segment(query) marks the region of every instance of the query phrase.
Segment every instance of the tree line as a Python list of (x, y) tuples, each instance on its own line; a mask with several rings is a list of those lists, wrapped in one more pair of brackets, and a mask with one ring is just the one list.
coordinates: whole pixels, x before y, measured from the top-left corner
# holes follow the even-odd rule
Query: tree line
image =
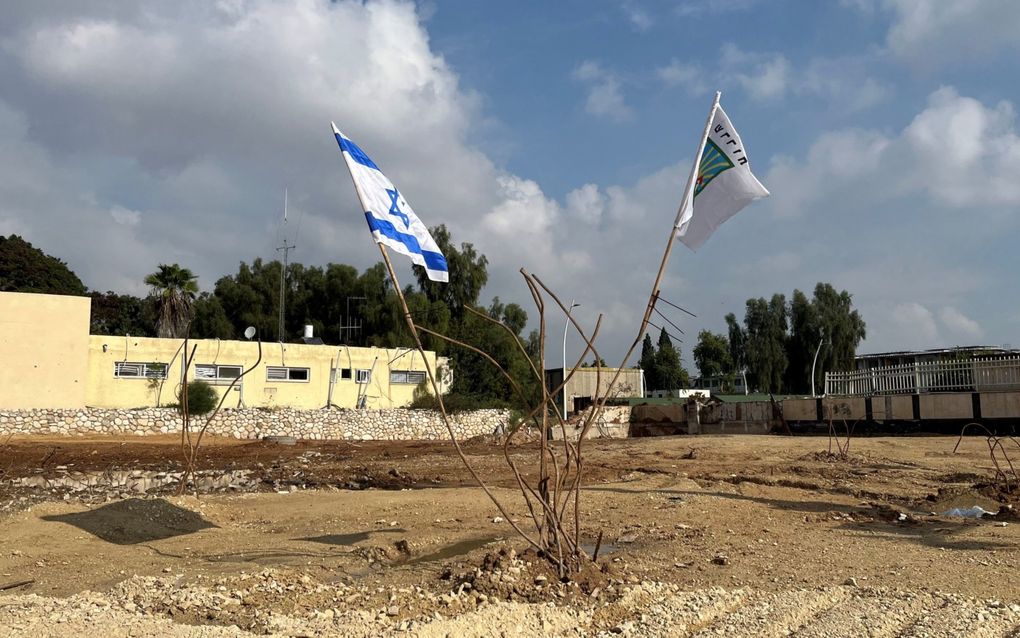
[(810, 393), (812, 368), (815, 362), (816, 387), (822, 380), (822, 371), (852, 370), (857, 346), (866, 337), (866, 324), (858, 311), (853, 309), (852, 296), (848, 291), (837, 291), (831, 284), (819, 282), (810, 299), (801, 290), (795, 290), (788, 303), (784, 294), (775, 294), (768, 300), (762, 297), (746, 300), (744, 320), (740, 323), (734, 313), (726, 314), (727, 335), (702, 330), (692, 355), (703, 377), (721, 377), (731, 384), (738, 375), (745, 375), (749, 388), (762, 392), (782, 392), (792, 394)]
[[(304, 325), (311, 325), (324, 343), (395, 348), (413, 346), (397, 297), (381, 261), (361, 272), (351, 265), (330, 263), (322, 267), (290, 262), (286, 271), (284, 335), (279, 335), (280, 281), (283, 264), (278, 260), (241, 262), (236, 273), (218, 278), (211, 290), (201, 290), (194, 272), (177, 264), (162, 264), (144, 280), (150, 291), (145, 297), (111, 292), (90, 291), (64, 262), (43, 252), (18, 236), (0, 237), (0, 291), (87, 295), (92, 298), (92, 334), (233, 339), (241, 338), (246, 327), (254, 325), (262, 341), (277, 341), (300, 336)], [(487, 306), (480, 303), (481, 292), (488, 280), (488, 260), (469, 243), (455, 245), (447, 229), (442, 225), (431, 230), (451, 269), (449, 284), (431, 282), (422, 268), (415, 266), (416, 285), (407, 285), (403, 292), (416, 323), (484, 350), (521, 382), (527, 394), (539, 391), (519, 342), (530, 357), (538, 357), (538, 331), (523, 335), (529, 316), (521, 306), (494, 298)], [(452, 405), (514, 403), (508, 382), (479, 354), (423, 333), (424, 347), (449, 357), (453, 371)], [(505, 323), (513, 334), (470, 312), (466, 307)], [(341, 326), (357, 323), (361, 329), (341, 332)]]
[[(414, 344), (402, 318), (399, 303), (382, 262), (361, 271), (345, 263), (314, 266), (287, 264), (284, 335), (279, 335), (280, 277), (284, 265), (278, 260), (241, 262), (236, 273), (218, 278), (211, 290), (201, 291), (195, 274), (178, 264), (162, 264), (144, 280), (150, 291), (146, 297), (89, 290), (64, 262), (41, 251), (17, 235), (0, 236), (0, 290), (90, 296), (92, 300), (92, 334), (177, 337), (237, 339), (247, 326), (255, 326), (262, 341), (276, 341), (300, 335), (304, 325), (311, 325), (325, 344), (407, 348)], [(851, 369), (857, 345), (865, 338), (865, 322), (852, 306), (852, 296), (826, 283), (818, 283), (811, 299), (796, 289), (788, 303), (784, 294), (747, 300), (742, 323), (733, 313), (726, 315), (727, 335), (702, 330), (692, 354), (702, 376), (733, 380), (742, 374), (751, 388), (763, 392), (809, 393), (813, 358), (818, 349), (817, 371)], [(416, 285), (407, 285), (403, 291), (416, 323), (486, 351), (531, 392), (539, 391), (519, 342), (533, 359), (538, 358), (538, 331), (523, 335), (529, 316), (521, 306), (494, 298), (487, 306), (480, 303), (481, 292), (488, 280), (488, 259), (467, 242), (456, 246), (444, 225), (431, 229), (450, 266), (449, 284), (431, 282), (422, 268), (415, 267)], [(510, 387), (495, 368), (479, 354), (424, 333), (423, 344), (441, 356), (449, 356), (454, 373), (453, 401), (506, 402), (511, 399)], [(640, 361), (649, 389), (672, 390), (689, 386), (689, 375), (670, 336), (662, 329), (656, 344), (645, 334)], [(465, 309), (469, 308), (508, 325), (513, 335)], [(361, 329), (342, 331), (342, 326), (357, 322)]]

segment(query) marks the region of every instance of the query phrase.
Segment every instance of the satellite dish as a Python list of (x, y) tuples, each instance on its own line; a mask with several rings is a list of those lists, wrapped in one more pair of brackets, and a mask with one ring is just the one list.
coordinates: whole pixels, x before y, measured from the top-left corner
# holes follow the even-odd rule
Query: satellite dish
[(244, 331), (244, 335), (246, 339), (251, 340), (256, 333), (256, 329), (252, 326), (248, 326)]

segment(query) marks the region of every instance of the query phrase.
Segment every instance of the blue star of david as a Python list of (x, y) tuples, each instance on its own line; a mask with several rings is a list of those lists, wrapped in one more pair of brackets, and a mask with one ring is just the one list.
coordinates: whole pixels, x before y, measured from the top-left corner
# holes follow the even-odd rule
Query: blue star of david
[(404, 223), (405, 227), (409, 228), (409, 216), (400, 210), (398, 201), (399, 197), (399, 192), (395, 189), (385, 189), (391, 200), (391, 206), (388, 212), (390, 214), (401, 218)]

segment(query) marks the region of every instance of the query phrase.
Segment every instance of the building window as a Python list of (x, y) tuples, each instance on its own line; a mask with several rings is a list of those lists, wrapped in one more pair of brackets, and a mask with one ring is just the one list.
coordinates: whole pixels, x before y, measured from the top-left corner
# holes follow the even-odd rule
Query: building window
[(333, 379), (334, 383), (341, 380), (352, 380), (352, 368), (346, 368), (338, 369), (334, 368), (332, 371)]
[(390, 373), (390, 384), (411, 384), (416, 385), (424, 381), (426, 377), (425, 372), (421, 371), (393, 370)]
[(366, 384), (370, 383), (371, 379), (371, 369), (356, 369), (356, 382), (359, 384)]
[(167, 378), (168, 364), (163, 363), (115, 362), (114, 378), (146, 378), (163, 379)]
[(308, 382), (310, 378), (310, 368), (288, 367), (267, 367), (267, 381), (283, 381)]
[(241, 376), (243, 367), (234, 365), (200, 364), (196, 364), (195, 369), (195, 378), (210, 381), (232, 381), (236, 378)]

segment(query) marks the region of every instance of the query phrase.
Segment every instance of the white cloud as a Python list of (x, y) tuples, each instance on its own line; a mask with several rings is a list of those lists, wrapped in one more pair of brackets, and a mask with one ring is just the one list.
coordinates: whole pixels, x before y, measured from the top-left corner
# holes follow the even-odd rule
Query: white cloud
[(770, 204), (780, 217), (791, 217), (800, 215), (812, 205), (831, 195), (835, 185), (831, 179), (835, 177), (845, 182), (857, 183), (877, 170), (879, 161), (890, 144), (889, 140), (879, 133), (852, 129), (822, 134), (812, 145), (805, 160), (801, 161), (785, 156), (775, 156), (764, 180), (771, 192)]
[(619, 78), (614, 74), (604, 69), (596, 62), (588, 60), (584, 62), (577, 67), (573, 73), (573, 78), (587, 85), (587, 92), (585, 110), (590, 114), (619, 121), (625, 121), (631, 119), (633, 115), (632, 109), (626, 104)]
[(667, 86), (672, 87), (677, 86), (685, 88), (692, 95), (702, 95), (708, 91), (703, 72), (696, 64), (681, 62), (673, 58), (669, 64), (656, 70), (656, 74), (660, 81)]
[(597, 185), (589, 183), (568, 193), (566, 200), (567, 214), (586, 223), (598, 223), (602, 217), (606, 207), (606, 196), (600, 192)]
[(781, 97), (787, 92), (790, 82), (790, 64), (784, 56), (779, 54), (762, 55), (749, 53), (730, 43), (723, 46), (721, 53), (721, 63), (731, 81), (734, 81), (748, 92), (753, 98), (767, 100)]
[(851, 113), (864, 110), (879, 104), (890, 96), (892, 91), (888, 86), (870, 75), (878, 62), (875, 55), (846, 56), (835, 58), (813, 58), (801, 69), (795, 69), (791, 73), (794, 78), (794, 92), (799, 95), (817, 96), (826, 100), (836, 110)]
[(758, 0), (683, 0), (676, 5), (675, 10), (676, 14), (682, 17), (700, 17), (711, 16), (726, 12), (733, 12), (746, 10), (758, 3)]
[(726, 43), (721, 47), (719, 56), (710, 69), (694, 63), (671, 60), (669, 64), (655, 69), (656, 76), (666, 87), (683, 87), (692, 95), (703, 95), (713, 83), (717, 89), (740, 89), (756, 100), (774, 102), (788, 96), (819, 98), (827, 102), (830, 108), (838, 112), (851, 113), (872, 107), (888, 97), (890, 91), (883, 83), (870, 76), (876, 59), (869, 54), (835, 58), (816, 57), (802, 65), (794, 65), (782, 54), (745, 51), (733, 43)]
[[(526, 301), (529, 297), (516, 271), (523, 265), (561, 293), (585, 297), (585, 313), (608, 308), (604, 332), (609, 358), (617, 354), (615, 344), (635, 328), (635, 314), (656, 265), (644, 249), (653, 243), (660, 250), (690, 164), (666, 167), (627, 186), (581, 185), (557, 202), (536, 181), (502, 171), (467, 141), (474, 128), (484, 124), (477, 97), (459, 87), (458, 78), (428, 46), (428, 35), (410, 3), (253, 0), (229, 5), (195, 1), (169, 5), (157, 1), (124, 7), (75, 4), (45, 13), (47, 5), (0, 25), (0, 80), (5, 88), (0, 105), (0, 231), (17, 232), (44, 250), (65, 259), (91, 288), (144, 294), (143, 277), (159, 263), (178, 262), (198, 272), (204, 291), (243, 260), (274, 259), (284, 186), (290, 189), (290, 224), (299, 248), (290, 257), (307, 264), (348, 263), (364, 268), (378, 260), (328, 124), (332, 118), (378, 162), (428, 224), (447, 223), (456, 242), (471, 242), (489, 258), (490, 281), (483, 295)], [(612, 76), (595, 63), (578, 67), (578, 79), (613, 93)], [(618, 117), (627, 107), (594, 91), (592, 109)], [(406, 262), (396, 260), (403, 283), (411, 280)], [(687, 281), (675, 275), (666, 279), (675, 292)], [(407, 144), (409, 139), (428, 139), (430, 144)]]
[[(459, 87), (456, 75), (431, 50), (413, 4), (300, 1), (283, 4), (259, 0), (245, 3), (139, 3), (130, 7), (78, 4), (48, 13), (46, 3), (13, 15), (0, 30), (0, 80), (5, 88), (0, 107), (0, 154), (5, 176), (0, 182), (0, 219), (71, 263), (90, 286), (130, 291), (159, 260), (186, 263), (210, 281), (256, 255), (271, 257), (284, 186), (309, 213), (298, 257), (309, 262), (374, 260), (371, 242), (351, 242), (364, 229), (327, 123), (334, 118), (372, 154), (430, 224), (476, 218), (499, 203), (498, 172), (491, 161), (464, 141), (479, 118), (477, 97)], [(404, 144), (411, 137), (431, 139), (434, 145)], [(434, 162), (434, 148), (444, 148), (443, 162)]]
[(902, 349), (932, 348), (938, 339), (938, 330), (934, 316), (930, 310), (923, 305), (916, 302), (896, 304), (892, 309), (891, 318), (893, 322), (899, 330), (899, 337), (898, 342), (903, 344)]
[(109, 211), (111, 218), (117, 223), (126, 226), (137, 226), (141, 220), (141, 212), (131, 210), (115, 204)]
[[(333, 118), (371, 154), (429, 225), (447, 223), (457, 242), (471, 242), (491, 260), (485, 297), (528, 300), (516, 270), (524, 265), (565, 296), (577, 295), (585, 322), (604, 309), (607, 359), (632, 337), (692, 163), (684, 158), (627, 184), (582, 184), (559, 201), (545, 193), (540, 182), (504, 172), (468, 141), (483, 123), (479, 100), (433, 50), (416, 8), (409, 3), (301, 0), (285, 3), (258, 0), (215, 5), (198, 0), (171, 5), (155, 0), (124, 5), (24, 3), (0, 25), (0, 167), (0, 232), (15, 232), (66, 261), (94, 288), (141, 293), (141, 278), (160, 262), (178, 262), (199, 272), (204, 290), (243, 260), (277, 257), (274, 248), (284, 186), (290, 188), (292, 224), (301, 226), (296, 259), (308, 264), (340, 262), (366, 267), (378, 259), (327, 124)], [(876, 343), (901, 345), (890, 310), (908, 298), (927, 308), (970, 308), (967, 298), (983, 280), (981, 269), (896, 256), (917, 237), (890, 229), (847, 247), (846, 233), (799, 218), (796, 229), (778, 228), (766, 202), (721, 229), (696, 259), (678, 245), (664, 283), (664, 295), (691, 307), (703, 318), (683, 327), (719, 329), (724, 312), (741, 310), (743, 299), (827, 279), (856, 293)], [(778, 160), (765, 184), (796, 214), (811, 207), (858, 219), (832, 202), (867, 209), (898, 195), (952, 207), (954, 198), (911, 178), (926, 172), (982, 202), (1016, 202), (1007, 178), (1015, 163), (1015, 135), (1009, 105), (987, 107), (948, 92), (930, 103), (908, 132), (844, 130), (824, 135), (804, 158)], [(595, 62), (579, 65), (574, 78), (593, 91), (587, 107), (604, 117), (630, 117), (619, 79)], [(759, 94), (777, 93), (783, 73), (765, 74), (772, 56), (740, 58), (734, 71), (752, 78), (762, 68)], [(785, 71), (785, 96), (842, 94), (817, 76), (813, 88), (804, 88), (798, 66)], [(673, 79), (688, 88), (706, 73), (674, 71)], [(797, 242), (797, 248), (776, 254), (776, 241)], [(927, 133), (941, 126), (951, 131), (942, 139)], [(940, 311), (938, 329), (953, 333)], [(960, 141), (977, 134), (976, 150)]]
[(946, 306), (941, 309), (939, 313), (939, 320), (948, 330), (953, 335), (960, 338), (969, 339), (979, 339), (983, 337), (984, 333), (979, 323), (963, 314), (960, 310), (952, 306)]
[(879, 201), (903, 196), (920, 197), (947, 207), (970, 210), (983, 206), (1020, 205), (1020, 184), (1015, 177), (1020, 171), (1020, 138), (1015, 131), (1013, 106), (1004, 102), (989, 108), (973, 98), (961, 96), (952, 88), (942, 88), (931, 94), (925, 109), (897, 135), (850, 129), (823, 134), (812, 146), (804, 162), (781, 157), (774, 161), (765, 181), (776, 195), (771, 203), (780, 215), (798, 215), (813, 205), (825, 205), (825, 199), (841, 193), (867, 191), (870, 199)]
[(954, 64), (1003, 52), (1020, 51), (1020, 40), (1016, 37), (1020, 29), (1020, 4), (1012, 0), (882, 0), (882, 7), (895, 14), (887, 36), (887, 44), (893, 53), (920, 66), (932, 66), (938, 64)]
[(793, 252), (784, 250), (766, 256), (759, 261), (760, 268), (775, 273), (786, 273), (794, 271), (800, 268), (802, 261), (801, 256)]
[(953, 88), (943, 87), (929, 96), (928, 107), (913, 120), (901, 136), (910, 152), (910, 160), (917, 163), (912, 185), (918, 189), (932, 189), (936, 198), (954, 206), (967, 207), (979, 204), (1020, 204), (1020, 140), (1014, 127), (1015, 115), (1012, 105), (1003, 101), (990, 108), (975, 99), (961, 96)]
[(634, 29), (639, 32), (644, 32), (650, 29), (654, 24), (654, 20), (645, 9), (637, 6), (630, 2), (625, 2), (621, 8)]
[(880, 310), (871, 311), (882, 331), (881, 342), (890, 348), (901, 349), (923, 349), (956, 345), (974, 345), (984, 336), (984, 332), (978, 322), (966, 316), (954, 306), (943, 306), (938, 312), (937, 317), (927, 306), (917, 302), (906, 302), (893, 305), (889, 316), (884, 316)]

